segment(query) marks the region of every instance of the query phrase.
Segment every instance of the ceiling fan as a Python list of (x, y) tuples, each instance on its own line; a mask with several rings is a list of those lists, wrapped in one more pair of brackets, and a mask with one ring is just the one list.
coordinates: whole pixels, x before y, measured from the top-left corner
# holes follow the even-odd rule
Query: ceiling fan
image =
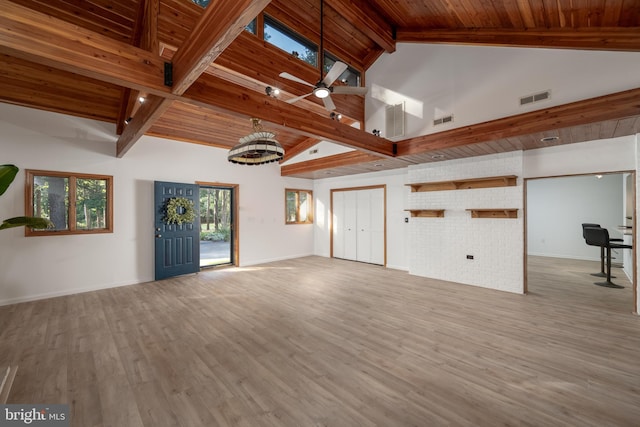
[(323, 79), (324, 60), (323, 37), (323, 0), (320, 0), (320, 47), (319, 51), (320, 61), (320, 78), (316, 84), (312, 84), (287, 72), (282, 72), (279, 76), (308, 86), (313, 87), (313, 91), (303, 95), (289, 99), (285, 102), (292, 104), (312, 94), (321, 99), (327, 111), (332, 111), (337, 108), (331, 98), (331, 93), (340, 94), (351, 94), (364, 95), (367, 91), (367, 87), (340, 86), (332, 87), (332, 85), (348, 67), (344, 62), (336, 61)]

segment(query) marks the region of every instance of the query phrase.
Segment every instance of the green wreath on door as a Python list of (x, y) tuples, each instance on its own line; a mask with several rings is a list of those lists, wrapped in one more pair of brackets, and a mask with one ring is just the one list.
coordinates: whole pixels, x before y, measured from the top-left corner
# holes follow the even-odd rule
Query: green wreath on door
[(187, 198), (182, 197), (170, 198), (166, 204), (166, 208), (164, 221), (168, 224), (172, 224), (193, 223), (195, 219), (195, 213), (193, 201)]

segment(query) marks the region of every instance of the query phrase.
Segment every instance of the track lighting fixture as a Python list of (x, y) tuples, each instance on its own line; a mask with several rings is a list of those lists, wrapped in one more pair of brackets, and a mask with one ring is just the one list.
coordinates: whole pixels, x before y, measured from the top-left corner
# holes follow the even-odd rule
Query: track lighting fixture
[(380, 137), (381, 135), (381, 130), (373, 129), (372, 134), (375, 136)]
[(146, 98), (142, 96), (141, 95), (138, 99), (138, 100), (141, 104), (145, 102), (146, 100)]
[(124, 123), (128, 125), (131, 121), (133, 119), (132, 117), (128, 117), (128, 118), (124, 120)]
[(280, 90), (277, 88), (273, 88), (269, 86), (268, 85), (265, 89), (266, 95), (272, 97), (277, 98), (280, 93)]
[(334, 120), (340, 121), (342, 119), (342, 115), (339, 113), (335, 112), (331, 112), (330, 114), (330, 118)]

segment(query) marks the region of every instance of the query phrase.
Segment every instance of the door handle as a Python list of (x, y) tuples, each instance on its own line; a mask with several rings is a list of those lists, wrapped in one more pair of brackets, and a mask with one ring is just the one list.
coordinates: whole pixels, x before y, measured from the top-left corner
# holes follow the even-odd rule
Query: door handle
[(163, 236), (160, 234), (156, 234), (155, 238), (156, 236), (156, 238), (160, 238)]

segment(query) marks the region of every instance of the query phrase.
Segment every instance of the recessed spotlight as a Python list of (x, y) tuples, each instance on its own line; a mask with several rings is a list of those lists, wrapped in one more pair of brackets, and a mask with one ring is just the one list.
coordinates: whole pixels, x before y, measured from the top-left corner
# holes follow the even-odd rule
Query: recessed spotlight
[(436, 160), (440, 160), (445, 158), (446, 156), (442, 154), (436, 154), (431, 156), (431, 159)]
[(280, 90), (277, 88), (273, 88), (269, 86), (268, 85), (265, 89), (265, 91), (267, 95), (272, 97), (276, 97), (280, 94)]
[(553, 142), (559, 140), (559, 137), (557, 136), (551, 136), (547, 137), (544, 137), (540, 139), (540, 142)]
[(375, 163), (374, 166), (377, 167), (382, 167), (383, 165), (383, 163)]
[(602, 174), (598, 174), (594, 176), (598, 179), (600, 179), (604, 176)]

